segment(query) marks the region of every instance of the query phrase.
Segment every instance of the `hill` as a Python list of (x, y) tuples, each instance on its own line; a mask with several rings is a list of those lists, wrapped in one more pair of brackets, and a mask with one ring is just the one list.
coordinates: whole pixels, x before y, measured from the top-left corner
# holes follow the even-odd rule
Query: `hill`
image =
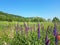
[(10, 14), (0, 11), (0, 21), (15, 21), (24, 22), (24, 21), (28, 22), (29, 21), (34, 22), (41, 21), (39, 22), (47, 21), (43, 18), (39, 17), (24, 17), (12, 14)]

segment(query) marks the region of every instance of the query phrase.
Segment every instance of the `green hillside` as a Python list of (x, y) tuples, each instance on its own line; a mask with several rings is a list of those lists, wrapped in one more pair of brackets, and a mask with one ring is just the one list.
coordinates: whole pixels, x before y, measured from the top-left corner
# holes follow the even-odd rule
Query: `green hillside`
[(22, 21), (20, 20), (24, 18), (24, 17), (11, 14), (5, 13), (0, 11), (0, 21)]
[(24, 17), (12, 14), (10, 14), (0, 11), (0, 21), (7, 21), (11, 22), (12, 21), (25, 22), (25, 21), (28, 22), (28, 21), (33, 22), (39, 22), (37, 21), (42, 22), (46, 22), (47, 21), (52, 22), (50, 21), (55, 22), (60, 22), (60, 19), (56, 17), (55, 17), (51, 20), (52, 19), (47, 19), (47, 20), (41, 17)]
[(5, 13), (1, 11), (0, 12), (0, 21), (14, 21), (25, 22), (23, 21), (29, 22), (27, 21), (35, 22), (40, 21), (41, 22), (46, 21), (46, 20), (40, 17), (25, 17), (19, 16), (12, 14)]

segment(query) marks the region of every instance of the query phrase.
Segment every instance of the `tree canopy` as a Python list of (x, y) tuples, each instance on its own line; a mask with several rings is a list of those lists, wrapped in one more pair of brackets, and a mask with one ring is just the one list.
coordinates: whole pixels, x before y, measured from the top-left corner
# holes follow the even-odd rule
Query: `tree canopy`
[(56, 17), (54, 17), (52, 21), (53, 22), (60, 22), (60, 20)]

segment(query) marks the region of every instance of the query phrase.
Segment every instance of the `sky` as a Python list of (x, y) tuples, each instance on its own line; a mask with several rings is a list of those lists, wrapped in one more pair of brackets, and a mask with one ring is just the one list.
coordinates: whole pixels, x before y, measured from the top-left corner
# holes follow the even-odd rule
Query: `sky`
[(1, 11), (12, 14), (19, 15), (25, 17), (37, 17), (35, 16), (41, 17), (46, 19), (50, 19), (48, 18), (53, 19), (51, 18), (56, 17), (60, 18), (60, 0), (0, 0), (0, 11)]

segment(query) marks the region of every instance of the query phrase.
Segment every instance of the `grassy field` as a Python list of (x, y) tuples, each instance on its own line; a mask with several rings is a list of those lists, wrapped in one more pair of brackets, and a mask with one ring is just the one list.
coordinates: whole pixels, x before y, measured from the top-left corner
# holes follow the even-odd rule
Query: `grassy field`
[[(6, 22), (0, 21), (0, 45), (45, 45), (46, 29), (47, 30), (48, 30), (47, 36), (48, 34), (48, 38), (50, 41), (50, 45), (55, 45), (55, 38), (53, 34), (54, 24), (55, 23), (49, 22), (38, 22), (40, 23), (36, 22), (26, 22), (26, 24), (24, 26), (24, 22)], [(59, 32), (60, 29), (60, 24), (57, 23), (57, 28), (58, 34), (60, 31)], [(39, 30), (40, 30), (38, 35), (38, 24), (40, 24)], [(40, 35), (40, 38), (37, 36)], [(60, 45), (60, 42), (57, 43)], [(27, 24), (27, 27), (25, 26)]]

